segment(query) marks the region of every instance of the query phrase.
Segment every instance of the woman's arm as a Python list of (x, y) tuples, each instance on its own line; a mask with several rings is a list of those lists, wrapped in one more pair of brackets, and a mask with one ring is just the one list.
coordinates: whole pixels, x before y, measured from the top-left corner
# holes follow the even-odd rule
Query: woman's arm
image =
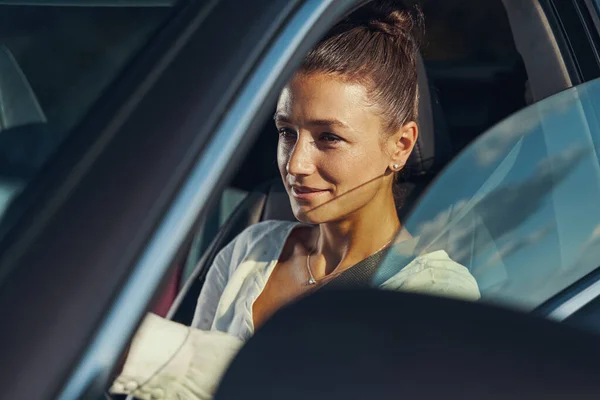
[(192, 326), (188, 327), (159, 317), (153, 314), (148, 314), (132, 341), (123, 370), (112, 386), (111, 391), (116, 394), (134, 394), (136, 398), (189, 399), (207, 399), (211, 398), (223, 372), (243, 342), (238, 337), (212, 329), (217, 309), (223, 293), (232, 275), (254, 243), (260, 238), (261, 233), (268, 232), (263, 228), (268, 225), (261, 223), (248, 228), (219, 252), (211, 266), (199, 297)]
[(212, 326), (218, 305), (222, 294), (228, 281), (229, 275), (229, 266), (231, 262), (231, 250), (226, 247), (220, 252), (217, 255), (207, 274), (205, 282), (198, 298), (193, 320), (191, 326), (203, 330), (210, 330)]
[(244, 255), (244, 250), (246, 247), (246, 232), (243, 232), (220, 251), (215, 258), (208, 272), (197, 302), (193, 320), (191, 326), (198, 329), (209, 330), (212, 328), (218, 305), (227, 284), (232, 273), (239, 264)]
[[(123, 364), (119, 368), (120, 374), (114, 381), (111, 392), (115, 394), (133, 394), (137, 398), (151, 397), (153, 391), (157, 393), (186, 391), (196, 387), (193, 398), (201, 399), (210, 398), (214, 387), (218, 381), (220, 374), (241, 343), (239, 339), (220, 332), (210, 332), (212, 324), (221, 295), (228, 281), (236, 239), (219, 252), (209, 270), (199, 298), (192, 326), (200, 329), (194, 329), (162, 318), (149, 312), (137, 331), (128, 350)], [(192, 375), (197, 376), (193, 382), (187, 382)]]

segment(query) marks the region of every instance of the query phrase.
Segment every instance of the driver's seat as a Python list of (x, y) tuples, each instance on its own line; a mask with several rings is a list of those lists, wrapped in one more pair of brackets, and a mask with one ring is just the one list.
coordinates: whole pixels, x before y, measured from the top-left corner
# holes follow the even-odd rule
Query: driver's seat
[[(246, 228), (256, 223), (267, 220), (295, 220), (291, 210), (288, 197), (281, 181), (278, 177), (263, 184), (250, 193), (236, 208), (221, 228), (187, 280), (173, 304), (169, 315), (174, 321), (189, 325), (192, 321), (197, 300), (209, 268), (218, 252)], [(397, 202), (399, 206), (399, 214), (401, 218), (411, 210), (415, 201), (436, 174), (450, 159), (453, 153), (445, 126), (442, 111), (434, 91), (429, 83), (423, 62), (420, 57), (418, 61), (419, 95), (419, 137), (414, 150), (407, 163), (405, 176), (399, 190), (401, 197)]]

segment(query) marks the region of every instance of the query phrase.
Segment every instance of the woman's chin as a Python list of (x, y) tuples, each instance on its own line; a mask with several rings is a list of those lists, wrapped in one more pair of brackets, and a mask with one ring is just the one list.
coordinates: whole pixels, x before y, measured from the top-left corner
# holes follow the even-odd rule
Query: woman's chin
[(305, 224), (309, 224), (313, 225), (331, 222), (331, 213), (322, 212), (326, 210), (321, 210), (310, 207), (295, 205), (292, 207), (295, 218), (300, 222)]
[(317, 224), (320, 222), (316, 222), (314, 219), (309, 217), (307, 213), (300, 210), (298, 210), (294, 209), (293, 212), (296, 219), (300, 222), (306, 224)]

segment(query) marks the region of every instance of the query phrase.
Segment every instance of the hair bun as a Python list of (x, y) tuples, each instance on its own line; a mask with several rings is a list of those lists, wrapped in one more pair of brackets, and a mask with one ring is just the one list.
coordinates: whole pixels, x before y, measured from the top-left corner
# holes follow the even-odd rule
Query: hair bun
[(367, 26), (371, 30), (378, 31), (394, 37), (409, 38), (413, 40), (420, 41), (423, 32), (424, 24), (424, 19), (423, 14), (417, 6), (411, 9), (406, 8), (401, 1), (395, 0), (375, 0), (358, 9), (348, 17), (348, 23)]

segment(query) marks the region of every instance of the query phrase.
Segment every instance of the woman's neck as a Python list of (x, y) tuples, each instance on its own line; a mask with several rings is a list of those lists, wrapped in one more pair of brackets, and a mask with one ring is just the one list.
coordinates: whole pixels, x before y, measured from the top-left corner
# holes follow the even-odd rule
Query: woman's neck
[(325, 276), (335, 272), (340, 272), (352, 266), (373, 254), (389, 243), (400, 229), (401, 224), (398, 218), (394, 202), (392, 197), (391, 201), (377, 203), (373, 202), (354, 213), (344, 220), (326, 223), (319, 225), (317, 252), (320, 256), (321, 271)]

